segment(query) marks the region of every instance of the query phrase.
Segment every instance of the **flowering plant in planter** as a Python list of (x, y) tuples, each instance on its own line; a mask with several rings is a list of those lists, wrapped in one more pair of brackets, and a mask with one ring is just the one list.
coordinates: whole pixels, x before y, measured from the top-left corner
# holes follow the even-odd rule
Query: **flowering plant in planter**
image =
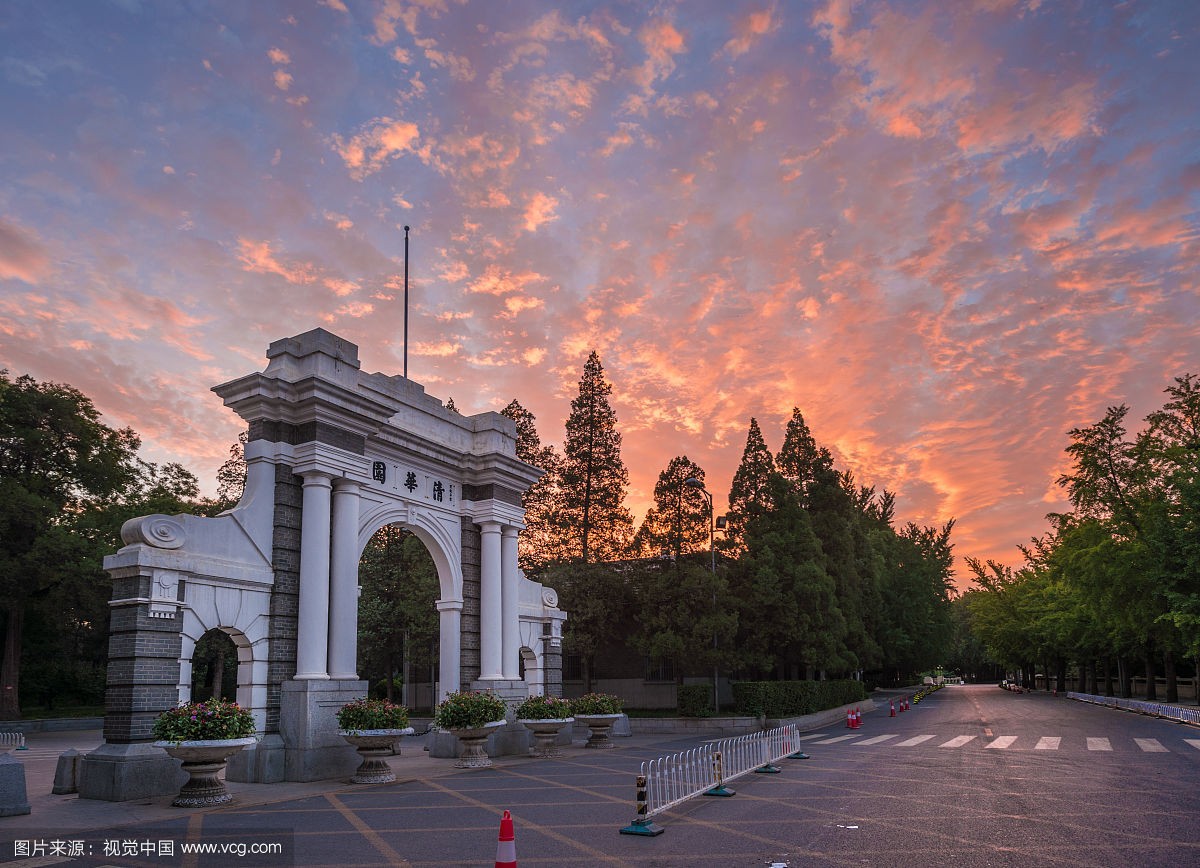
[(452, 692), (435, 709), (434, 724), (444, 730), (479, 728), (488, 723), (505, 720), (507, 708), (504, 701), (493, 693), (474, 691)]
[(547, 695), (536, 695), (528, 698), (517, 707), (515, 711), (518, 720), (553, 720), (566, 719), (572, 717), (572, 704), (569, 700)]
[(213, 699), (203, 702), (185, 703), (176, 708), (162, 712), (154, 722), (152, 732), (156, 740), (172, 742), (222, 740), (245, 738), (255, 734), (256, 728), (254, 720), (249, 710), (241, 707), (237, 703), (219, 699)]
[(575, 715), (619, 714), (622, 710), (623, 700), (619, 697), (611, 694), (597, 693), (589, 693), (570, 701)]
[(337, 713), (337, 722), (340, 729), (346, 731), (385, 730), (398, 730), (407, 729), (409, 722), (408, 709), (402, 705), (394, 704), (384, 699), (361, 698), (340, 707)]

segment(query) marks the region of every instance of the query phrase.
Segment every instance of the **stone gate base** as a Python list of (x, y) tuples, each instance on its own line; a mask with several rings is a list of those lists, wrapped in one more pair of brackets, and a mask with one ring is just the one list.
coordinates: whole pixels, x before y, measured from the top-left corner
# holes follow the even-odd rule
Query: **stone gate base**
[(80, 798), (116, 801), (150, 798), (177, 793), (189, 777), (182, 771), (180, 761), (170, 757), (160, 748), (143, 742), (126, 744), (107, 743), (81, 757), (78, 790)]
[(280, 733), (283, 745), (283, 779), (290, 781), (311, 781), (352, 776), (360, 761), (357, 752), (338, 733), (336, 714), (339, 707), (367, 695), (367, 682), (362, 680), (330, 680), (291, 680), (282, 684), (280, 712)]

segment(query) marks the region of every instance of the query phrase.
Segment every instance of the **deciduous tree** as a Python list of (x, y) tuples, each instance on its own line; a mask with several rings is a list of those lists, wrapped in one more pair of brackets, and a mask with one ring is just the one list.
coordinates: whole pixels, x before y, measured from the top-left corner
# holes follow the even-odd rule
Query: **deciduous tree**
[(131, 429), (113, 429), (103, 423), (91, 400), (70, 385), (38, 382), (26, 375), (11, 379), (6, 371), (0, 371), (0, 603), (5, 615), (3, 660), (0, 664), (0, 717), (20, 717), (19, 684), (24, 616), (30, 601), (46, 595), (63, 577), (63, 567), (78, 559), (85, 542), (70, 527), (78, 514), (117, 495), (136, 478), (135, 453), (140, 441)]

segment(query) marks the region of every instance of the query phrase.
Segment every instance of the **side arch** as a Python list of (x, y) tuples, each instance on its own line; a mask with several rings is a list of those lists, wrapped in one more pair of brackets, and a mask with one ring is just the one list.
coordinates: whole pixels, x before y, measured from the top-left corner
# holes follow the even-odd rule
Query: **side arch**
[(265, 731), (266, 726), (268, 647), (269, 593), (243, 588), (224, 587), (196, 577), (186, 585), (182, 622), (182, 642), (179, 663), (178, 697), (180, 702), (191, 701), (192, 660), (196, 644), (203, 635), (211, 630), (220, 630), (232, 639), (238, 654), (237, 702), (252, 712), (259, 732)]

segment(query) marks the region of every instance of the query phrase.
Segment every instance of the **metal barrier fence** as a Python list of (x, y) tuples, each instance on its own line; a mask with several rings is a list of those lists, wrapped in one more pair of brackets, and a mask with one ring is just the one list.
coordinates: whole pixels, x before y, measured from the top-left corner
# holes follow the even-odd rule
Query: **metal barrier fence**
[(1200, 725), (1200, 707), (1193, 708), (1115, 697), (1108, 697), (1070, 692), (1066, 696), (1071, 699), (1122, 709), (1196, 725)]
[(15, 747), (18, 750), (26, 750), (25, 737), (24, 732), (14, 731), (5, 731), (0, 733), (0, 752), (7, 752)]
[(664, 830), (651, 821), (654, 816), (695, 796), (729, 797), (735, 795), (725, 784), (747, 773), (777, 774), (782, 770), (773, 763), (784, 758), (808, 759), (800, 749), (798, 728), (793, 724), (769, 730), (715, 741), (696, 748), (641, 763), (637, 784), (637, 817), (620, 833), (648, 836), (660, 835)]

